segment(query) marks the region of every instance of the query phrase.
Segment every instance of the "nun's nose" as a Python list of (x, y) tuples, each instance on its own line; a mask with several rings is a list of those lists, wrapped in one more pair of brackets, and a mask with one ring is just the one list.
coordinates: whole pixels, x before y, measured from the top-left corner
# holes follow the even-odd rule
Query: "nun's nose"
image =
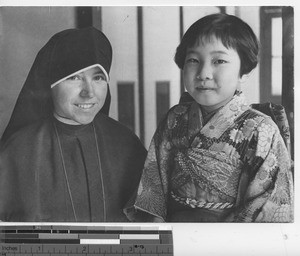
[(80, 96), (83, 97), (87, 97), (92, 98), (94, 95), (94, 89), (91, 81), (85, 80), (83, 80), (82, 83), (82, 89), (80, 93)]

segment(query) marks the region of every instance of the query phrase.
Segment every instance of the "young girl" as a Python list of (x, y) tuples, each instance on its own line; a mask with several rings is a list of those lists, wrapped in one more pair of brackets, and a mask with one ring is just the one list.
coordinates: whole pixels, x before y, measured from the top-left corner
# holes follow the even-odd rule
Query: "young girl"
[(257, 39), (249, 26), (237, 17), (224, 14), (213, 14), (198, 20), (188, 29), (176, 51), (175, 61), (179, 68), (183, 70), (183, 80), (186, 89), (193, 99), (192, 102), (179, 104), (171, 108), (158, 127), (152, 140), (135, 200), (125, 210), (129, 219), (136, 221), (201, 222), (292, 222), (293, 182), (290, 168), (291, 160), (277, 126), (271, 118), (251, 108), (246, 102), (244, 95), (241, 91), (241, 85), (257, 64), (259, 47)]

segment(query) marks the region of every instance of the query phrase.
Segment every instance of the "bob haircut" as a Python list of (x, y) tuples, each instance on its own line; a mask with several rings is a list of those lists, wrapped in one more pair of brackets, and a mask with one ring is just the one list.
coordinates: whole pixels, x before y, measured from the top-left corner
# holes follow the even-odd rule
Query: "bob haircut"
[(259, 42), (253, 31), (248, 24), (235, 16), (218, 13), (206, 16), (198, 20), (189, 27), (176, 50), (174, 61), (180, 69), (183, 69), (187, 50), (189, 47), (193, 47), (196, 43), (207, 42), (214, 36), (221, 41), (226, 48), (231, 48), (236, 50), (241, 60), (240, 76), (250, 73), (256, 66), (258, 62)]

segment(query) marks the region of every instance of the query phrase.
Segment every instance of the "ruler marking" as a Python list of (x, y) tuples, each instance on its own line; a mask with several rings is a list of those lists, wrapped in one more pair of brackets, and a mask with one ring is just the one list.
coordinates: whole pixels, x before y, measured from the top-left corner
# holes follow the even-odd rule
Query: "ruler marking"
[(134, 226), (127, 226), (123, 227), (117, 226), (98, 226), (61, 226), (57, 225), (41, 226), (28, 226), (6, 226), (0, 227), (0, 256), (22, 256), (33, 255), (49, 256), (53, 255), (68, 256), (96, 256), (115, 255), (113, 256), (126, 255), (140, 255), (138, 256), (149, 255), (173, 256), (173, 239), (171, 227), (149, 226), (144, 227)]

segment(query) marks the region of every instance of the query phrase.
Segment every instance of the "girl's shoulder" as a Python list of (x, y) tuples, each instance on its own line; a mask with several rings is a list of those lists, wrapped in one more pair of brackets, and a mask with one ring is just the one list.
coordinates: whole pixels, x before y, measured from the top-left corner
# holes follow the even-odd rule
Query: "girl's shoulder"
[(277, 127), (277, 124), (276, 124), (274, 119), (270, 115), (263, 112), (252, 107), (250, 107), (247, 112), (248, 112), (249, 116), (254, 119), (259, 123), (257, 124), (268, 124), (272, 126)]
[(182, 103), (175, 105), (169, 109), (166, 116), (167, 116), (167, 118), (173, 117), (180, 118), (188, 114), (192, 104), (191, 102), (187, 103)]
[(254, 128), (251, 129), (253, 129), (259, 133), (267, 133), (271, 136), (275, 134), (281, 134), (280, 127), (280, 125), (276, 123), (276, 120), (271, 116), (256, 109), (251, 107), (243, 114), (244, 118), (243, 122), (243, 126), (246, 127), (250, 126)]
[(179, 103), (179, 104), (172, 106), (167, 112), (160, 122), (159, 127), (161, 124), (172, 123), (180, 123), (184, 120), (188, 120), (188, 116), (192, 103)]
[(175, 105), (169, 109), (165, 115), (160, 121), (157, 127), (156, 132), (157, 133), (163, 133), (163, 135), (165, 131), (174, 131), (179, 129), (182, 133), (185, 128), (183, 127), (187, 127), (187, 124), (189, 119), (189, 115), (191, 107), (191, 103), (182, 103)]

